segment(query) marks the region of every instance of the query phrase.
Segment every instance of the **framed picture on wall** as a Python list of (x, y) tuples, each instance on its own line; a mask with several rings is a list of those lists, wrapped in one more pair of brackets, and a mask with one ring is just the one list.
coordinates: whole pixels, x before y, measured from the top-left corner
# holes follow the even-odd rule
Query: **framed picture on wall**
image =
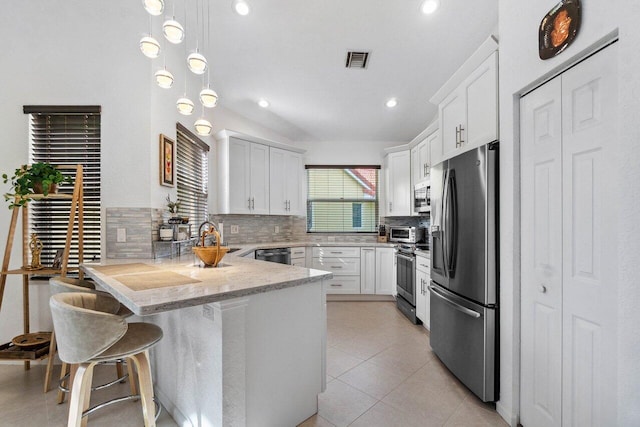
[(160, 184), (164, 186), (174, 187), (175, 183), (175, 141), (160, 133)]

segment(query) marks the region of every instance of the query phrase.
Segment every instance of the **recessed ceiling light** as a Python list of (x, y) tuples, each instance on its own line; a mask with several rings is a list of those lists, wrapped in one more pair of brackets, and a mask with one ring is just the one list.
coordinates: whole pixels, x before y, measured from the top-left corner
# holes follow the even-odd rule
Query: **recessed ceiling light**
[(263, 108), (267, 108), (271, 105), (270, 104), (266, 99), (262, 98), (258, 101), (258, 105)]
[(250, 8), (247, 2), (243, 0), (234, 0), (233, 5), (234, 9), (239, 15), (244, 16), (248, 15), (250, 11)]
[(440, 0), (426, 0), (422, 3), (421, 10), (424, 14), (431, 14), (433, 13), (439, 8), (440, 4)]
[(397, 106), (398, 102), (396, 98), (391, 98), (386, 102), (386, 106), (389, 108), (393, 108)]

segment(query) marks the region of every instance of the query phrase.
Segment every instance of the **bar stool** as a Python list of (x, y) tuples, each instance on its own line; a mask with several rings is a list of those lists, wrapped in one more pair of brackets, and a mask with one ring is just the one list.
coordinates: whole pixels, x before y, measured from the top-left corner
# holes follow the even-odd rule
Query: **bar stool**
[[(83, 418), (95, 410), (120, 401), (136, 399), (141, 399), (145, 427), (155, 427), (155, 410), (148, 350), (162, 338), (162, 330), (158, 326), (147, 323), (127, 323), (123, 317), (96, 310), (107, 303), (103, 295), (86, 293), (63, 293), (54, 295), (49, 299), (55, 331), (57, 332), (59, 358), (68, 364), (78, 364), (71, 392), (68, 427), (78, 427), (87, 423)], [(135, 365), (138, 373), (140, 395), (128, 396), (111, 400), (89, 409), (93, 369), (96, 364), (105, 361), (113, 361), (126, 358)]]
[[(133, 314), (129, 309), (122, 305), (108, 293), (96, 290), (94, 283), (90, 281), (65, 277), (53, 277), (49, 281), (51, 295), (69, 292), (84, 292), (102, 295), (101, 302), (101, 306), (97, 308), (100, 311), (115, 314), (124, 318), (131, 316)], [(116, 364), (117, 380), (100, 386), (94, 387), (94, 390), (110, 386), (118, 382), (124, 382), (128, 375), (130, 381), (131, 393), (133, 395), (137, 394), (134, 374), (131, 365), (127, 365), (128, 371), (126, 377), (123, 373), (122, 362), (118, 361)], [(58, 389), (57, 403), (64, 403), (65, 395), (69, 390), (70, 381), (67, 381), (67, 387), (64, 386), (65, 379), (72, 377), (71, 373), (72, 369), (64, 362), (62, 363)], [(52, 372), (53, 362), (55, 358), (56, 348), (55, 327), (52, 332), (49, 357), (45, 374), (45, 380), (44, 391), (48, 393)]]

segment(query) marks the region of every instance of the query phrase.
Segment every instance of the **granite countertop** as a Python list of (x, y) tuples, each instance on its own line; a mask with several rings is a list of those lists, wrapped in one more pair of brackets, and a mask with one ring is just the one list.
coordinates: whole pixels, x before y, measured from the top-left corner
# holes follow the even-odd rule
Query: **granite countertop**
[(331, 278), (333, 274), (329, 272), (248, 259), (237, 256), (241, 251), (226, 256), (217, 268), (202, 268), (192, 255), (171, 259), (145, 260), (130, 260), (114, 259), (98, 264), (85, 263), (80, 267), (101, 286), (137, 315), (146, 315), (193, 306), (301, 285)]
[(388, 247), (392, 248), (397, 244), (393, 243), (361, 242), (320, 242), (298, 241), (287, 241), (285, 242), (255, 243), (239, 244), (229, 244), (230, 247), (239, 249), (237, 251), (232, 253), (229, 255), (241, 257), (249, 253), (258, 249), (263, 249), (284, 248), (288, 247), (292, 248), (297, 247), (374, 247)]

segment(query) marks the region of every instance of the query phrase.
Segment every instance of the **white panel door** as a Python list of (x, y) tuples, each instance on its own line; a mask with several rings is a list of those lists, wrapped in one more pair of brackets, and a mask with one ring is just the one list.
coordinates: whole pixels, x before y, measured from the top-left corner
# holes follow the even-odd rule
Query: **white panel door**
[(458, 89), (447, 97), (439, 106), (439, 128), (442, 144), (442, 158), (447, 159), (455, 156), (459, 151), (459, 137), (458, 135), (459, 129), (462, 125), (464, 135), (466, 135), (466, 101), (464, 91)]
[(269, 214), (269, 178), (269, 147), (265, 145), (252, 143), (250, 144), (251, 156), (251, 213), (256, 214)]
[(376, 268), (375, 281), (375, 293), (379, 295), (394, 295), (396, 291), (395, 268), (394, 269), (395, 257), (395, 250), (392, 248), (376, 248), (375, 253), (375, 264)]
[(418, 146), (418, 152), (420, 172), (420, 179), (425, 180), (429, 178), (430, 172), (430, 145), (433, 135), (430, 135), (425, 141), (421, 142)]
[(360, 271), (361, 285), (360, 294), (375, 294), (376, 278), (376, 248), (361, 248), (360, 263)]
[(484, 61), (482, 65), (475, 70), (464, 83), (466, 95), (466, 123), (467, 129), (461, 134), (464, 141), (464, 151), (497, 140), (498, 135), (497, 102), (498, 96), (497, 81), (497, 69), (498, 53), (494, 52), (491, 56)]
[(558, 77), (521, 99), (521, 220), (522, 228), (521, 253), (521, 424), (527, 427), (547, 427), (560, 426), (562, 422), (561, 402), (562, 336), (562, 202), (561, 181), (562, 175), (561, 78)]
[(389, 163), (389, 191), (388, 198), (389, 216), (410, 216), (412, 208), (411, 197), (412, 193), (411, 189), (410, 158), (410, 150), (392, 153), (387, 156)]
[(563, 290), (563, 426), (590, 427), (616, 425), (616, 379), (617, 259), (616, 234), (615, 146), (617, 139), (617, 44), (591, 57), (563, 74), (562, 87), (563, 119)]

